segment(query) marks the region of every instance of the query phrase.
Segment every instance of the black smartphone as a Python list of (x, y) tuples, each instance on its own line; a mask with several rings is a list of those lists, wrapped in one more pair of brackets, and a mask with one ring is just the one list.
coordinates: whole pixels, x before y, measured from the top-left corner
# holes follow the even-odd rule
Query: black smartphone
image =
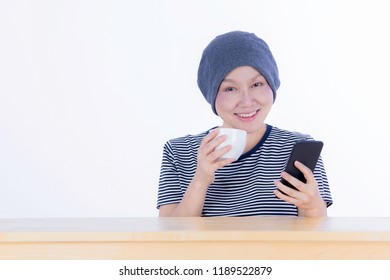
[[(298, 141), (294, 146), (291, 153), (286, 165), (285, 171), (302, 182), (306, 183), (306, 179), (301, 171), (295, 167), (294, 162), (298, 161), (307, 166), (313, 173), (323, 147), (323, 142), (317, 141), (306, 140), (304, 141)], [(294, 189), (297, 189), (288, 182), (282, 178), (281, 181), (284, 185), (288, 186)]]

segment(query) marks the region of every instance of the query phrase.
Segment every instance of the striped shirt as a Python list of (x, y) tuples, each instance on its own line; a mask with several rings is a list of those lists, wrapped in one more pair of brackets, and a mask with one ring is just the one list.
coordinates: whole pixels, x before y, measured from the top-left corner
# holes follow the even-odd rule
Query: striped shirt
[[(295, 132), (291, 132), (267, 125), (267, 130), (259, 143), (252, 149), (243, 155), (236, 161), (216, 171), (214, 181), (209, 187), (205, 199), (202, 216), (246, 216), (269, 215), (281, 215), (298, 216), (297, 207), (276, 197), (274, 193), (276, 187), (273, 182), (281, 179), (281, 173), (284, 169), (294, 144), (300, 140), (314, 140), (311, 136)], [(196, 135), (188, 135), (168, 141), (164, 146), (158, 193), (157, 209), (162, 205), (180, 202), (195, 173), (197, 165), (197, 152), (203, 138), (208, 134), (210, 130)], [(321, 196), (329, 207), (332, 203), (332, 199), (322, 158), (321, 156), (313, 173), (318, 185)]]

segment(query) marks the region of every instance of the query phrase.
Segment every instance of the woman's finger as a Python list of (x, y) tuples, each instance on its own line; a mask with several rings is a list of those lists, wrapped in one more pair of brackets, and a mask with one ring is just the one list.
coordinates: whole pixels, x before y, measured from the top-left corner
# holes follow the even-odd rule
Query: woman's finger
[(288, 173), (284, 171), (281, 173), (281, 177), (291, 184), (292, 185), (297, 189), (300, 191), (304, 191), (304, 186), (305, 184), (293, 176)]
[(295, 161), (294, 164), (303, 174), (307, 182), (307, 184), (309, 184), (315, 180), (314, 176), (311, 170), (306, 166), (300, 162), (299, 161)]
[(204, 149), (203, 150), (206, 155), (208, 155), (214, 152), (218, 146), (224, 142), (226, 140), (227, 136), (226, 135), (222, 135), (214, 138), (208, 142), (204, 145)]
[[(301, 197), (301, 192), (283, 184), (283, 183), (278, 180), (274, 181), (274, 183), (276, 186), (279, 192), (281, 193), (282, 197), (278, 197), (281, 198), (287, 201), (285, 198), (287, 197), (290, 198), (299, 199), (300, 195)], [(288, 203), (289, 202), (291, 202), (289, 198)]]
[(214, 161), (219, 160), (220, 160), (221, 156), (222, 156), (226, 153), (232, 149), (232, 145), (228, 145), (226, 146), (221, 148), (213, 151), (209, 156), (210, 156), (210, 160), (214, 162)]

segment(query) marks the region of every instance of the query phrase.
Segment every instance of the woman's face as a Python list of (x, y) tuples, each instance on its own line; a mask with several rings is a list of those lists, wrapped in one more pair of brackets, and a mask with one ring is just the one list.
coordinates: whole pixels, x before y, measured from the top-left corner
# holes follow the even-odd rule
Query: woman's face
[(266, 118), (270, 111), (273, 104), (273, 94), (272, 90), (263, 76), (255, 69), (249, 66), (240, 66), (231, 71), (224, 79), (219, 87), (215, 103), (217, 113), (223, 120), (223, 127), (235, 128), (245, 130), (249, 134), (258, 132), (261, 128)]

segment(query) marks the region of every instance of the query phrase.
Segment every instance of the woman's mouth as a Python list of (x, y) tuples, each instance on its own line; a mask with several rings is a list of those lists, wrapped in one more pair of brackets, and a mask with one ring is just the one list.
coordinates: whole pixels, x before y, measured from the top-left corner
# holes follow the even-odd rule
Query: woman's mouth
[(258, 110), (255, 111), (247, 113), (236, 113), (236, 114), (240, 120), (245, 121), (250, 121), (254, 120), (257, 115), (257, 113), (260, 111)]

